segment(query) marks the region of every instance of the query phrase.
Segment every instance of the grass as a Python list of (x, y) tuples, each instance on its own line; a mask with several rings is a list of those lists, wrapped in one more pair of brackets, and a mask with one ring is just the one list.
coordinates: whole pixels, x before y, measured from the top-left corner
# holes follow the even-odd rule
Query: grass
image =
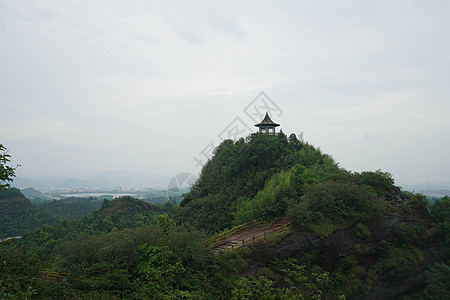
[(313, 224), (307, 224), (306, 228), (312, 231), (312, 232), (322, 239), (325, 239), (330, 237), (335, 231), (339, 230), (343, 230), (351, 226), (353, 222), (349, 221), (344, 221), (340, 223), (337, 223), (325, 218), (323, 218), (319, 223)]

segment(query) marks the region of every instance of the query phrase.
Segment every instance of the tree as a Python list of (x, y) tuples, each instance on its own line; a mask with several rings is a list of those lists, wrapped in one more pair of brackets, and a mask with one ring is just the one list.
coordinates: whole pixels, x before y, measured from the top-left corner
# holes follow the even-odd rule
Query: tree
[(10, 156), (8, 153), (7, 148), (0, 144), (0, 190), (7, 189), (10, 187), (9, 181), (10, 182), (11, 182), (15, 176), (15, 171), (16, 167), (13, 167), (8, 165), (10, 161)]
[(436, 222), (441, 223), (445, 222), (446, 221), (450, 221), (450, 196), (446, 196), (442, 198), (435, 201), (433, 205), (430, 207), (430, 211), (431, 215), (435, 218)]

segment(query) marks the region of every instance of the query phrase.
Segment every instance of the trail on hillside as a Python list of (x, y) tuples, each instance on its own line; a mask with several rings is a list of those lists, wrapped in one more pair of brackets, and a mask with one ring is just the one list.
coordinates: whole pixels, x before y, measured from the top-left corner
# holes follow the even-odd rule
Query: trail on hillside
[[(221, 250), (232, 249), (241, 244), (245, 240), (247, 240), (253, 237), (280, 227), (289, 223), (289, 219), (280, 219), (268, 224), (260, 224), (246, 230), (237, 233), (219, 241), (214, 244), (210, 247), (213, 251), (217, 253), (221, 251)], [(253, 242), (249, 241), (244, 245), (249, 245)]]

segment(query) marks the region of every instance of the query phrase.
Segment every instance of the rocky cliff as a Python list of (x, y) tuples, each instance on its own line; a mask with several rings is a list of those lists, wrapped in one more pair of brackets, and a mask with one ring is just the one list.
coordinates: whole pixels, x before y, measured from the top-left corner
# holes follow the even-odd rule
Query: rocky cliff
[(386, 214), (373, 217), (344, 230), (334, 232), (331, 237), (322, 240), (312, 232), (299, 231), (293, 230), (291, 234), (275, 245), (264, 242), (260, 242), (250, 249), (254, 252), (247, 260), (248, 267), (244, 275), (256, 276), (261, 268), (267, 267), (274, 258), (284, 259), (301, 255), (315, 250), (317, 254), (314, 263), (326, 271), (333, 271), (341, 257), (350, 257), (356, 264), (352, 267), (360, 272), (355, 272), (359, 280), (358, 287), (352, 294), (350, 299), (399, 299), (409, 294), (423, 290), (430, 281), (430, 277), (426, 271), (436, 262), (442, 262), (448, 259), (439, 244), (437, 237), (438, 231), (435, 223), (424, 206), (418, 204), (410, 203), (397, 191), (384, 198), (392, 204), (392, 209)]

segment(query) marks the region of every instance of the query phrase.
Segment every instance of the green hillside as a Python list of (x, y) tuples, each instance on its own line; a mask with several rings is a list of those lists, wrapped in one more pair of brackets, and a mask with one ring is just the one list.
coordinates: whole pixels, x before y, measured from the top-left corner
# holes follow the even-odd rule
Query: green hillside
[(300, 223), (299, 213), (306, 221), (319, 213), (336, 217), (335, 221), (340, 223), (340, 218), (359, 218), (383, 208), (379, 196), (388, 193), (394, 189), (393, 180), (389, 174), (378, 171), (374, 172), (352, 173), (340, 168), (332, 158), (311, 145), (299, 141), (294, 134), (272, 136), (256, 133), (237, 141), (226, 140), (215, 149), (213, 157), (206, 163), (197, 182), (185, 197), (176, 213), (177, 220), (181, 223), (186, 223), (198, 228), (214, 232), (241, 223), (262, 217), (268, 221), (289, 214), (296, 223)]
[(27, 231), (36, 229), (44, 225), (55, 225), (65, 221), (79, 219), (91, 214), (102, 206), (102, 201), (92, 198), (68, 198), (61, 200), (45, 201), (40, 204), (34, 204), (23, 195), (20, 190), (13, 188), (6, 190), (0, 190), (0, 238), (22, 235)]
[(8, 215), (13, 214), (21, 210), (32, 206), (31, 202), (27, 199), (24, 196), (18, 189), (13, 188), (6, 190), (0, 190), (0, 213), (4, 215)]

